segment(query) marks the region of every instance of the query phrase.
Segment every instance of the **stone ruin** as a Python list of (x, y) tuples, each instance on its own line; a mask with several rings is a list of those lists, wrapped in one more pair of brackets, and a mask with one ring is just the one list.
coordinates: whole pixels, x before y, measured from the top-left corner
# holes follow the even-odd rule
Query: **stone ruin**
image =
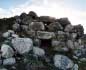
[[(30, 11), (29, 14), (23, 13), (19, 16), (15, 16), (7, 19), (8, 18), (4, 19), (6, 18), (0, 20), (0, 24), (2, 26), (0, 34), (1, 34), (0, 41), (1, 48), (0, 55), (0, 70), (48, 70), (79, 70), (86, 70), (86, 67), (85, 68), (84, 66), (86, 66), (86, 35), (84, 33), (84, 29), (82, 25), (80, 24), (76, 25), (72, 25), (68, 18), (65, 18), (67, 17), (57, 19), (53, 17), (47, 16), (37, 16), (36, 12)], [(79, 63), (83, 63), (84, 62), (83, 68), (79, 65)], [(1, 24), (3, 22), (4, 25)]]

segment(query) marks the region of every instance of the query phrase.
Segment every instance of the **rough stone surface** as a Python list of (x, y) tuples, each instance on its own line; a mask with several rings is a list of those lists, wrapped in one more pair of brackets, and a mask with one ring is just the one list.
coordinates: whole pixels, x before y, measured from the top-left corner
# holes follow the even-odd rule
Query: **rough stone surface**
[(41, 22), (33, 22), (29, 24), (29, 29), (32, 31), (38, 31), (46, 29), (45, 28), (43, 23)]
[(9, 59), (4, 59), (3, 64), (4, 65), (12, 65), (16, 63), (16, 62), (15, 58), (7, 58)]
[(45, 51), (42, 49), (38, 47), (33, 47), (33, 53), (38, 56), (44, 56), (45, 55)]
[(54, 37), (56, 35), (52, 32), (40, 31), (38, 33), (38, 38), (41, 39), (50, 39)]
[(1, 46), (2, 56), (2, 57), (7, 58), (9, 58), (13, 56), (14, 54), (14, 52), (12, 48), (10, 48), (12, 47), (6, 44), (4, 44)]
[(32, 49), (33, 45), (33, 43), (31, 39), (29, 38), (14, 38), (13, 40), (12, 38), (12, 43), (14, 48), (21, 54), (23, 54), (30, 51)]
[(68, 48), (73, 49), (74, 49), (74, 44), (72, 40), (68, 40), (67, 43)]
[(54, 65), (58, 68), (64, 70), (66, 70), (73, 67), (74, 64), (72, 60), (71, 60), (67, 57), (63, 55), (55, 55), (54, 58)]

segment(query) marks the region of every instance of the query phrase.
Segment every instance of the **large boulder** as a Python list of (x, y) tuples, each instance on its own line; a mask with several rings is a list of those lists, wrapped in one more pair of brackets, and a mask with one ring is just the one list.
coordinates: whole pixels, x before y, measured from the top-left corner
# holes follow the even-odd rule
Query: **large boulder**
[(28, 52), (32, 49), (33, 45), (33, 41), (29, 38), (15, 38), (11, 40), (13, 41), (12, 42), (13, 46), (16, 50), (17, 51), (21, 54), (27, 53)]
[(9, 58), (13, 56), (14, 54), (14, 52), (12, 48), (10, 48), (12, 47), (6, 44), (2, 44), (1, 48), (2, 56), (2, 57), (7, 58)]
[(71, 68), (72, 68), (74, 64), (73, 61), (66, 56), (62, 55), (55, 55), (54, 58), (54, 63), (55, 67), (56, 67), (61, 70), (69, 70), (67, 69), (71, 70)]

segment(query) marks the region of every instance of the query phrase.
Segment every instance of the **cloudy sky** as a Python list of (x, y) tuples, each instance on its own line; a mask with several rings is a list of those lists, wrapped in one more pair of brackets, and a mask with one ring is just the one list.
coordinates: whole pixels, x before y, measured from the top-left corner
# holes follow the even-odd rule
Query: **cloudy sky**
[(0, 0), (0, 18), (6, 17), (10, 17), (15, 15), (19, 15), (23, 12), (29, 13), (27, 12), (32, 11), (34, 11), (39, 15), (37, 16), (44, 15), (50, 16), (58, 18), (63, 17), (68, 17), (71, 22), (73, 25), (82, 24), (85, 30), (85, 34), (86, 32), (86, 0)]

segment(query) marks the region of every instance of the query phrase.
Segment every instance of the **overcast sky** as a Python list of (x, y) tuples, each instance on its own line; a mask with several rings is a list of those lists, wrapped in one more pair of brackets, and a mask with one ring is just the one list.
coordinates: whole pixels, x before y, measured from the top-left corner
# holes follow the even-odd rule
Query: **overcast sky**
[(86, 0), (0, 0), (0, 18), (6, 17), (10, 17), (15, 15), (19, 15), (23, 12), (29, 13), (27, 12), (32, 11), (34, 11), (39, 15), (37, 16), (44, 15), (50, 16), (58, 18), (63, 17), (68, 17), (71, 22), (73, 25), (82, 24), (84, 26), (85, 32), (86, 34)]

